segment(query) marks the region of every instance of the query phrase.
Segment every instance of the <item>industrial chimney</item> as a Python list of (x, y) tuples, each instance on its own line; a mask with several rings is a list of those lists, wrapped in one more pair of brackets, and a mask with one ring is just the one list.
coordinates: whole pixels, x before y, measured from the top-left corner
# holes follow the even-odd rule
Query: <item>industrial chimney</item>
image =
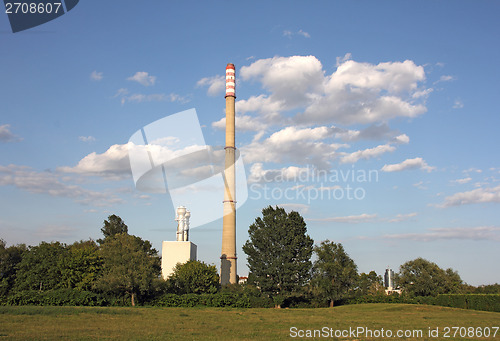
[(236, 283), (237, 269), (236, 244), (236, 215), (235, 170), (235, 95), (235, 64), (229, 63), (226, 68), (226, 91), (225, 95), (226, 103), (226, 134), (225, 157), (224, 184), (223, 219), (223, 227), (220, 278), (221, 284), (223, 285)]
[(179, 206), (177, 209), (177, 216), (175, 220), (178, 222), (177, 232), (177, 236), (176, 240), (179, 241), (189, 241), (189, 225), (190, 211), (189, 211), (183, 206)]

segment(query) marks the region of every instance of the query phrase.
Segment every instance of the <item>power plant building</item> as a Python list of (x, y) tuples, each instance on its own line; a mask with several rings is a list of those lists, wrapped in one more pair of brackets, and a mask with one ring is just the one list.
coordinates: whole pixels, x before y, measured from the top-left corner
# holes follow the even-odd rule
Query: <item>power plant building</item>
[(162, 241), (162, 260), (161, 264), (162, 272), (162, 276), (165, 280), (172, 274), (177, 263), (184, 263), (190, 260), (197, 260), (197, 245), (189, 241), (189, 224), (190, 212), (183, 206), (177, 207), (177, 216), (175, 220), (178, 222), (176, 236), (176, 241)]

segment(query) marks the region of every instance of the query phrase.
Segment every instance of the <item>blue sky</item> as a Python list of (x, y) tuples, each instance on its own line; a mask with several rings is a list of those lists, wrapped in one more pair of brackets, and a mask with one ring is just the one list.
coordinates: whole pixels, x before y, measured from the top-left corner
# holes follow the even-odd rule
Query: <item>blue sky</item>
[[(249, 226), (268, 204), (298, 210), (305, 218), (310, 236), (318, 243), (326, 239), (342, 243), (361, 271), (382, 274), (387, 265), (396, 270), (405, 262), (420, 256), (458, 271), (464, 281), (475, 285), (499, 282), (500, 230), (498, 210), (500, 202), (500, 167), (498, 157), (500, 116), (497, 107), (500, 49), (498, 45), (500, 4), (492, 1), (405, 1), (311, 2), (293, 1), (259, 2), (103, 2), (82, 1), (70, 12), (42, 26), (12, 34), (6, 15), (0, 15), (0, 237), (10, 244), (58, 240), (67, 243), (82, 239), (99, 238), (103, 220), (113, 213), (123, 218), (132, 233), (151, 241), (159, 251), (163, 240), (175, 240), (174, 210), (169, 194), (139, 192), (135, 187), (129, 164), (127, 142), (138, 129), (167, 116), (195, 107), (206, 144), (216, 146), (224, 145), (224, 100), (222, 76), (229, 61), (237, 67), (237, 146), (243, 155), (248, 185), (248, 198), (237, 211), (237, 237), (239, 275), (248, 274), (242, 249)], [(198, 245), (198, 259), (219, 265), (222, 218), (191, 229), (191, 240)], [(348, 187), (357, 193), (357, 198), (347, 199)], [(345, 181), (332, 179), (333, 174), (347, 177)], [(205, 214), (192, 211), (192, 217)]]

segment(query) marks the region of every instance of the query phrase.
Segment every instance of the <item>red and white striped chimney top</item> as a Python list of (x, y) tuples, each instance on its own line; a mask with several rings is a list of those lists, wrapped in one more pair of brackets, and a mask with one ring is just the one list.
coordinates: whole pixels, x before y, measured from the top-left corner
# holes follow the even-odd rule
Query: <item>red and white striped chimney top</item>
[(226, 69), (226, 95), (224, 96), (231, 96), (235, 97), (235, 68), (234, 64), (230, 63), (228, 63)]

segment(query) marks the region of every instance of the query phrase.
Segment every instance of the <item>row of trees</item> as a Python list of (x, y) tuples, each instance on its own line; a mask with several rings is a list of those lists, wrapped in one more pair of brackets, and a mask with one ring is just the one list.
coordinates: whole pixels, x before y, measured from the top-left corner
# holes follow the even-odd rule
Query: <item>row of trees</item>
[[(331, 307), (338, 300), (348, 297), (356, 296), (384, 294), (383, 279), (374, 272), (358, 274), (357, 267), (341, 244), (327, 240), (314, 247), (312, 239), (307, 235), (306, 224), (298, 212), (287, 213), (283, 208), (269, 206), (262, 211), (262, 217), (258, 217), (249, 229), (249, 239), (243, 247), (243, 251), (247, 254), (250, 272), (249, 283), (256, 285), (266, 295), (273, 297), (277, 306), (288, 296), (303, 292), (308, 292), (329, 301)], [(396, 283), (407, 296), (435, 296), (439, 294), (464, 293), (473, 291), (472, 287), (465, 285), (456, 271), (451, 268), (444, 270), (434, 263), (421, 258), (417, 258), (402, 265), (396, 277)], [(316, 260), (312, 264), (311, 257), (314, 252)]]
[(132, 306), (136, 305), (137, 301), (152, 300), (165, 293), (180, 294), (205, 294), (216, 293), (219, 289), (219, 278), (216, 267), (197, 261), (191, 261), (176, 266), (173, 276), (166, 281), (161, 278), (161, 260), (157, 251), (150, 242), (128, 233), (128, 227), (120, 217), (112, 215), (105, 220), (102, 229), (103, 239), (82, 241), (67, 245), (57, 242), (42, 242), (36, 246), (28, 247), (24, 244), (7, 247), (5, 242), (0, 239), (0, 303), (16, 295), (31, 297), (31, 293), (35, 291), (40, 293), (61, 290), (63, 297), (69, 290), (94, 293), (106, 298), (112, 302), (123, 302), (125, 298), (129, 299)]
[[(103, 239), (76, 242), (68, 245), (57, 242), (48, 243), (42, 242), (38, 246), (28, 247), (24, 245), (8, 246), (0, 239), (0, 303), (9, 297), (25, 292), (42, 292), (58, 290), (72, 290), (110, 297), (113, 301), (129, 299), (133, 306), (138, 302), (151, 301), (165, 293), (178, 294), (212, 294), (220, 291), (219, 278), (216, 267), (196, 260), (177, 265), (173, 275), (165, 282), (161, 277), (161, 263), (158, 253), (147, 240), (128, 234), (128, 227), (119, 216), (110, 215), (101, 229)], [(317, 301), (328, 301), (331, 307), (335, 301), (348, 297), (384, 294), (382, 278), (374, 272), (358, 274), (357, 267), (342, 245), (328, 240), (316, 245), (308, 235), (304, 220), (297, 211), (288, 213), (282, 208), (268, 206), (249, 228), (249, 239), (242, 248), (247, 255), (250, 272), (246, 288), (223, 288), (224, 291), (244, 291), (252, 296), (272, 299), (278, 308), (289, 297), (313, 297)], [(451, 269), (443, 270), (433, 263), (420, 258), (402, 265), (396, 280), (408, 295), (425, 296), (446, 293), (470, 292), (476, 289), (463, 284), (458, 274)], [(314, 253), (315, 261), (310, 261)]]
[(66, 245), (59, 242), (42, 242), (38, 246), (28, 247), (21, 245), (6, 247), (5, 242), (0, 240), (0, 298), (24, 291), (36, 290), (41, 291), (64, 289), (73, 289), (81, 291), (92, 291), (120, 296), (126, 294), (130, 297), (133, 306), (137, 297), (146, 295), (154, 286), (154, 282), (158, 280), (161, 269), (161, 265), (158, 254), (149, 241), (128, 234), (128, 228), (121, 218), (111, 214), (101, 230), (104, 237), (96, 242), (92, 240), (76, 242), (70, 245)]
[[(299, 294), (308, 291), (329, 301), (331, 307), (338, 300), (357, 287), (361, 290), (367, 291), (373, 287), (378, 289), (382, 287), (381, 278), (374, 273), (358, 275), (356, 264), (348, 255), (341, 244), (328, 241), (323, 241), (320, 245), (314, 246), (314, 242), (307, 234), (306, 223), (299, 213), (293, 211), (288, 213), (282, 208), (269, 206), (262, 211), (263, 216), (256, 218), (255, 222), (249, 227), (249, 239), (242, 248), (247, 255), (250, 272), (248, 282), (258, 287), (262, 293), (273, 298), (277, 307), (281, 305), (287, 296)], [(311, 257), (314, 251), (317, 260), (312, 264)]]

